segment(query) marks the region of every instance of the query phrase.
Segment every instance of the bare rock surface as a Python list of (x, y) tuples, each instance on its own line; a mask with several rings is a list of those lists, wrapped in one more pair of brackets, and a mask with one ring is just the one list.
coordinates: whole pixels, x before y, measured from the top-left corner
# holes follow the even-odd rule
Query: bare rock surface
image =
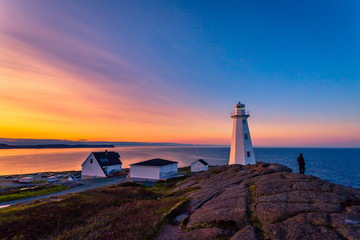
[(185, 195), (190, 201), (191, 206), (187, 213), (189, 216), (185, 224), (180, 227), (173, 239), (230, 239), (234, 240), (243, 239), (343, 239), (360, 239), (360, 191), (340, 185), (333, 184), (310, 175), (302, 175), (295, 173), (285, 166), (277, 164), (257, 163), (258, 164), (245, 166), (235, 165), (218, 167), (206, 172), (201, 173), (186, 179), (178, 184), (173, 192), (183, 191), (187, 189), (194, 189)]

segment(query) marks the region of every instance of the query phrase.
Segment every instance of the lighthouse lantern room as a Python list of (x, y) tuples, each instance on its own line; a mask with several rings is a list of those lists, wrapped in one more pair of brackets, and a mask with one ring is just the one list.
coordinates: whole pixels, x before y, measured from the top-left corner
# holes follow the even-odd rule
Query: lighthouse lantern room
[(243, 165), (250, 164), (255, 164), (256, 162), (250, 135), (249, 127), (248, 124), (247, 119), (250, 115), (249, 116), (249, 111), (245, 110), (245, 105), (239, 102), (235, 107), (234, 112), (231, 112), (231, 118), (234, 118), (233, 124), (233, 128), (231, 146), (229, 162), (229, 165), (234, 164), (239, 164)]

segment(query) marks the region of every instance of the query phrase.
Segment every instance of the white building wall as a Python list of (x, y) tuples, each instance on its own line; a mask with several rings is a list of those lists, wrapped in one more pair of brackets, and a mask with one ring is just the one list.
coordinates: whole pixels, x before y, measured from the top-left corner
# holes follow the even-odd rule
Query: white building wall
[(205, 165), (198, 161), (195, 161), (195, 162), (191, 164), (191, 172), (196, 172), (207, 171), (208, 169), (208, 165)]
[(107, 174), (112, 173), (110, 172), (114, 170), (117, 171), (121, 171), (122, 166), (123, 165), (120, 164), (116, 165), (106, 166), (106, 172)]
[[(256, 163), (255, 156), (252, 144), (251, 137), (248, 124), (247, 118), (245, 118), (245, 124), (243, 124), (243, 132), (244, 144), (245, 162), (247, 164), (254, 164)], [(250, 154), (250, 156), (248, 156), (248, 151)], [(245, 136), (245, 135), (247, 135), (247, 140)]]
[(173, 163), (175, 164), (171, 164), (163, 166), (160, 167), (160, 178), (168, 178), (172, 177), (177, 176), (178, 170), (178, 163)]
[(169, 172), (176, 171), (177, 173), (178, 169), (178, 164), (176, 163), (172, 164), (170, 164), (163, 166), (160, 167), (160, 172)]
[[(82, 165), (82, 171), (81, 173), (82, 177), (87, 178), (92, 177), (90, 178), (97, 177), (107, 177), (101, 168), (101, 167), (95, 158), (93, 154), (91, 154), (85, 161)], [(93, 160), (91, 164), (91, 159)]]
[[(237, 116), (239, 117), (234, 117), (232, 137), (231, 148), (230, 154), (229, 165), (234, 164), (240, 164), (244, 165), (249, 164), (254, 164), (256, 163), (249, 130), (247, 119), (248, 116)], [(250, 157), (247, 156), (247, 152), (250, 152)], [(245, 139), (245, 134), (247, 134), (247, 139)]]
[(130, 168), (130, 178), (138, 178), (155, 180), (159, 180), (160, 178), (160, 167), (158, 166), (151, 166), (135, 165), (131, 165)]

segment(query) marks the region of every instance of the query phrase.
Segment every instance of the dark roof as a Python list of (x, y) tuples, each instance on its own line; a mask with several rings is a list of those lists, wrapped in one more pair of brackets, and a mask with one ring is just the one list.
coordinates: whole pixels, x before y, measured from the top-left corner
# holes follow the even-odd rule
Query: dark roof
[(202, 159), (199, 159), (199, 163), (200, 162), (205, 165), (208, 165), (208, 163)]
[(178, 163), (178, 162), (166, 160), (158, 158), (154, 159), (153, 159), (141, 162), (140, 162), (133, 164), (130, 165), (136, 165), (153, 166), (163, 166), (171, 164)]
[(207, 162), (202, 159), (199, 159), (194, 162), (192, 164), (196, 162), (197, 161), (201, 162), (203, 165), (209, 165)]
[(122, 162), (120, 160), (120, 156), (117, 152), (111, 151), (108, 151), (104, 152), (94, 152), (92, 153), (98, 162), (101, 167), (115, 165), (122, 164)]

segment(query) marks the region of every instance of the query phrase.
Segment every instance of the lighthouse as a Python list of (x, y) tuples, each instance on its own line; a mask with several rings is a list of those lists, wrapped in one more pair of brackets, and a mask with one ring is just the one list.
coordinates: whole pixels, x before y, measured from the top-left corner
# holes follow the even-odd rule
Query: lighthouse
[(235, 107), (234, 112), (231, 112), (231, 118), (234, 118), (233, 124), (233, 128), (231, 146), (229, 162), (229, 165), (234, 164), (239, 164), (243, 165), (250, 164), (255, 164), (256, 162), (252, 144), (250, 134), (248, 123), (249, 111), (245, 110), (245, 105), (240, 103), (240, 102), (233, 107)]

